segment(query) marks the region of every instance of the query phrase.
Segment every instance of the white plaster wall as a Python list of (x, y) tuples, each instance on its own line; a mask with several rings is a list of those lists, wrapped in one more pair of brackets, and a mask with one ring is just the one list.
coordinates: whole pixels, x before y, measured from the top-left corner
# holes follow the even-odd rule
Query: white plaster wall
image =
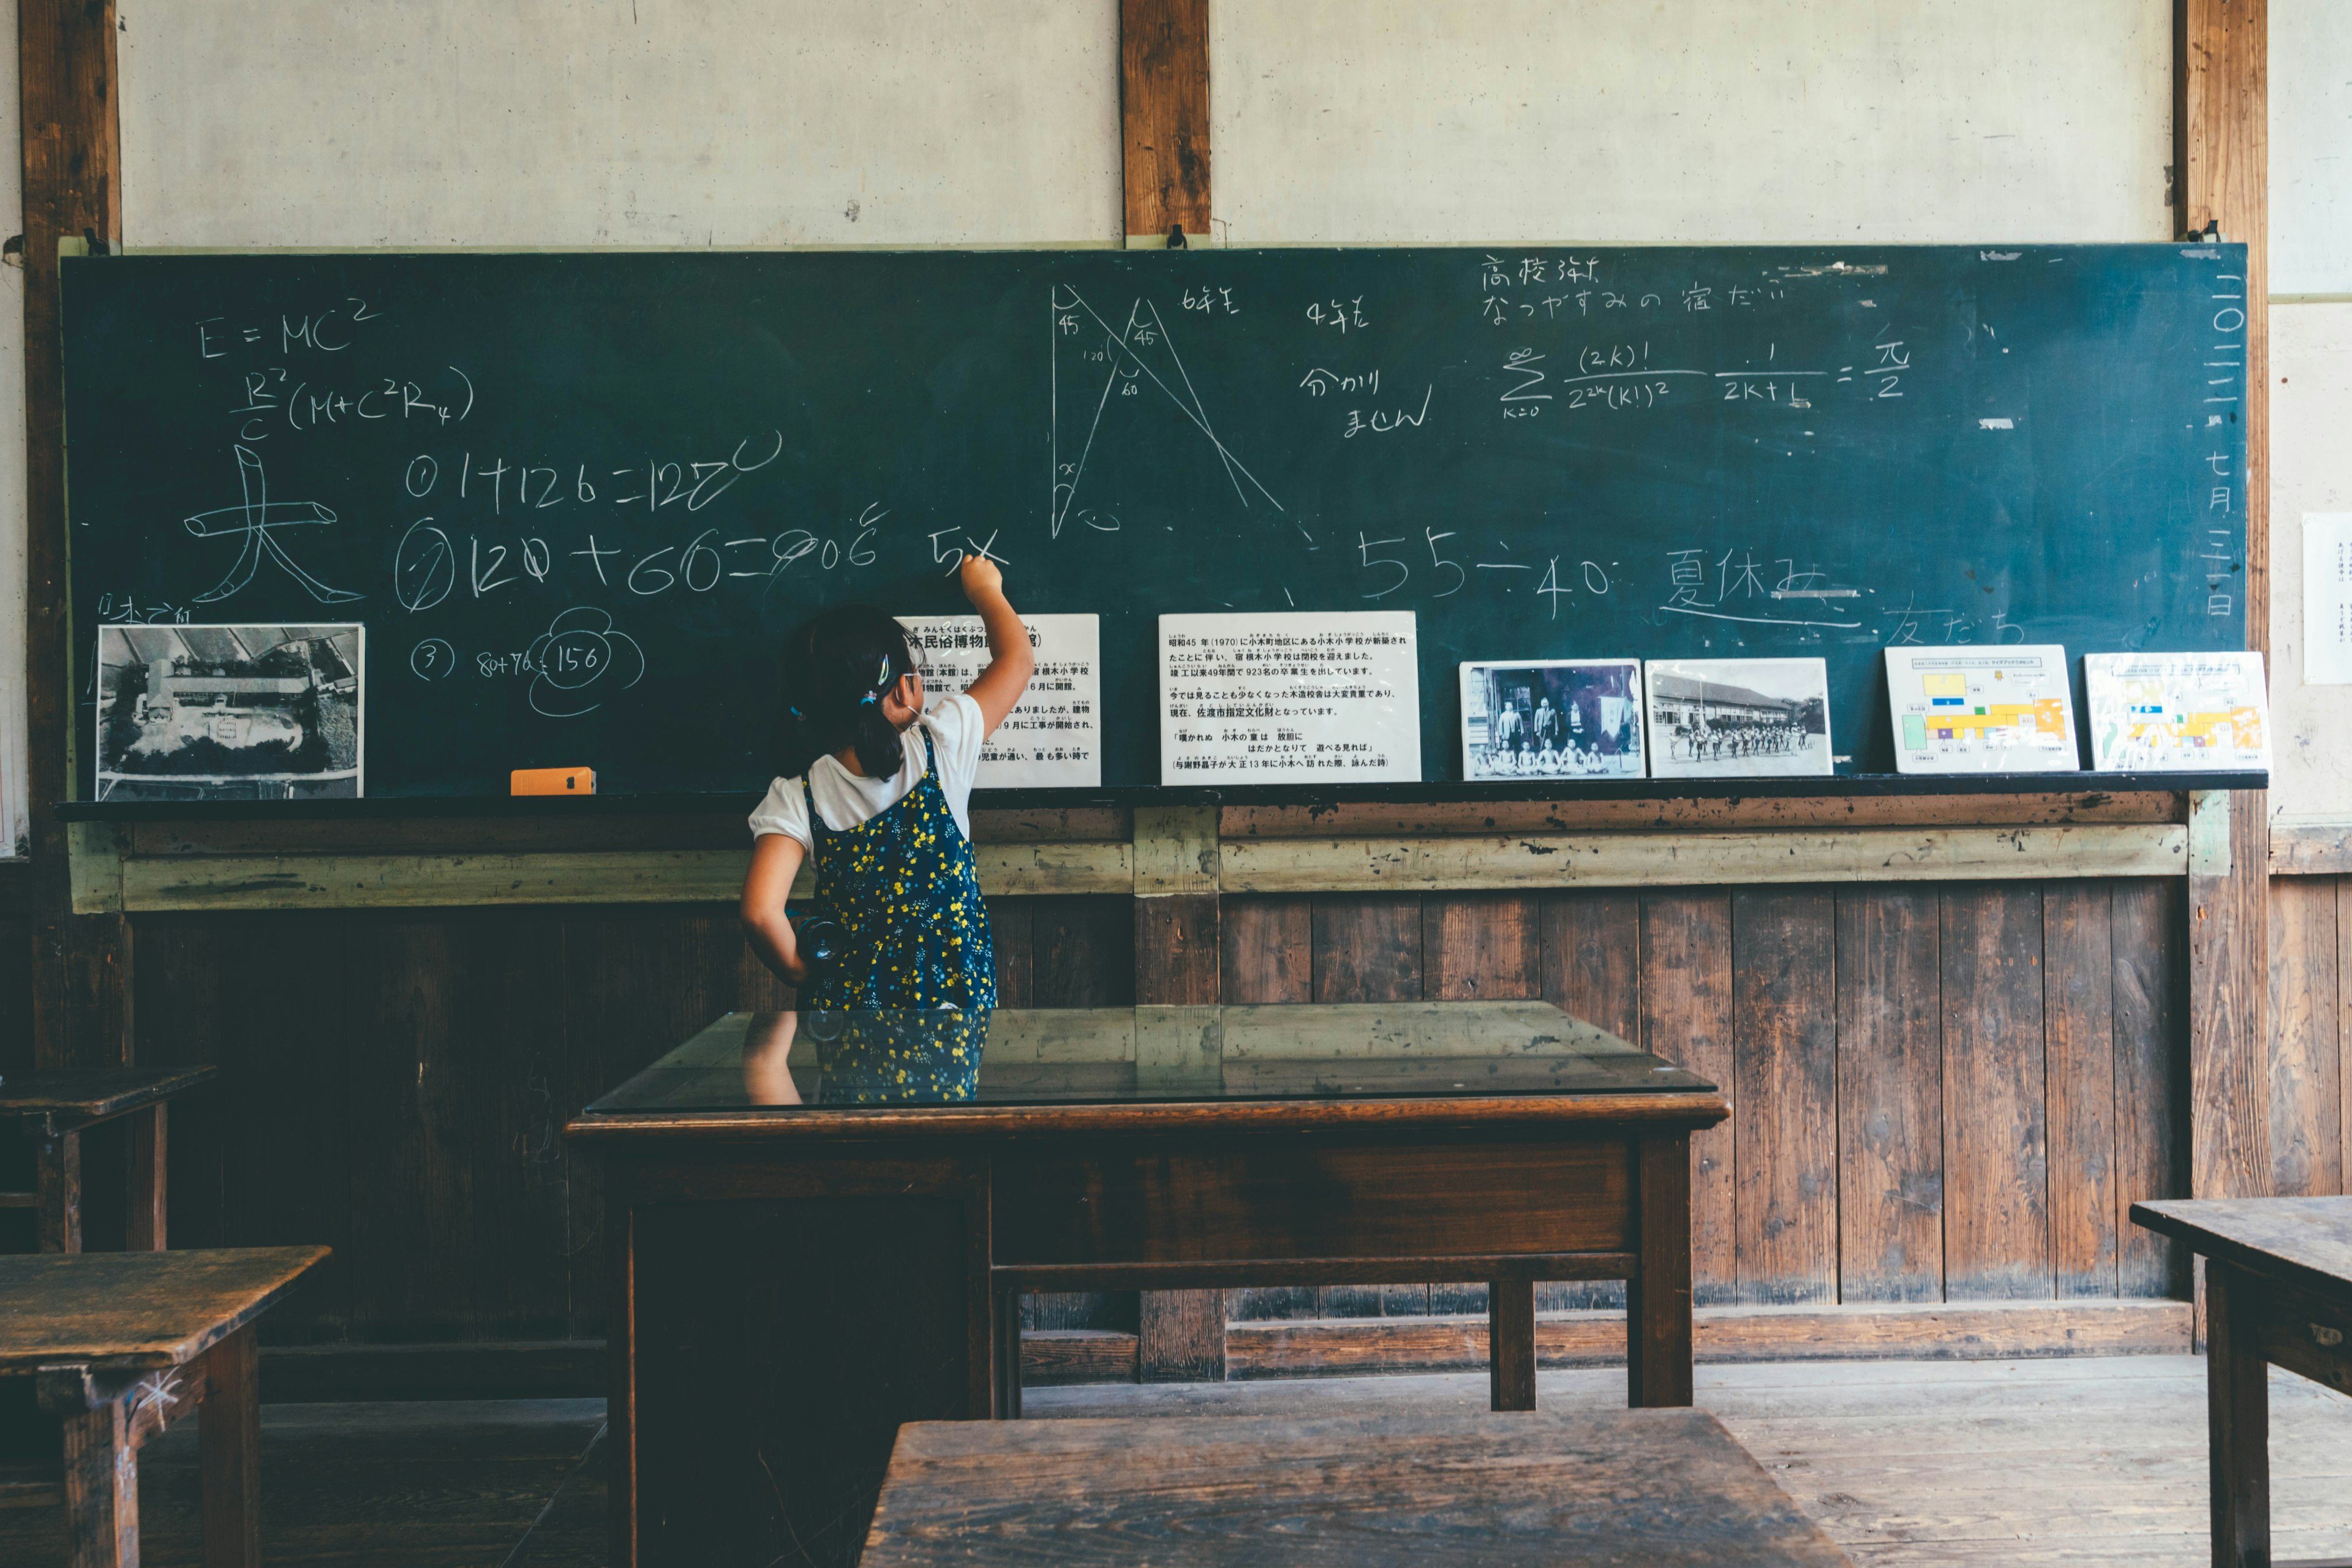
[(2274, 295), (2352, 294), (2352, 4), (2345, 0), (2269, 0), (2269, 107), (2271, 191), (2271, 287)]
[[(24, 334), (24, 272), (20, 267), (0, 266), (0, 858), (24, 853), (28, 834), (25, 669), (26, 634), (26, 529)], [(21, 142), (18, 81), (15, 69), (0, 69), (0, 221), (11, 234), (21, 230)], [(0, 0), (0, 37), (16, 37), (17, 0)]]
[(2274, 775), (2270, 805), (2275, 816), (2352, 817), (2352, 685), (2303, 685), (2303, 513), (2352, 510), (2352, 300), (2273, 304), (2271, 317), (2273, 462), (2272, 493), (2272, 648), (2269, 669), (2274, 723)]
[(1063, 243), (1116, 238), (1121, 227), (1116, 0), (120, 0), (124, 237), (131, 246), (266, 247)]
[(1906, 242), (2161, 240), (2171, 237), (2164, 168), (2170, 161), (2170, 0), (1213, 0), (1211, 32), (1213, 208), (1232, 244), (1285, 241)]

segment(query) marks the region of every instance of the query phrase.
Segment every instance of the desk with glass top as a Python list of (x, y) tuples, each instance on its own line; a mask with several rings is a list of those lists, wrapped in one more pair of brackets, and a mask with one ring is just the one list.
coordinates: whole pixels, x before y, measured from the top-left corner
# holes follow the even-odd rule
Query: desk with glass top
[(604, 1155), (615, 1563), (853, 1561), (900, 1422), (1019, 1415), (1019, 1299), (1023, 1292), (1488, 1280), (1496, 1409), (1534, 1407), (1534, 1284), (1540, 1279), (1624, 1279), (1628, 1289), (1629, 1405), (1687, 1405), (1692, 1388), (1688, 1136), (1728, 1115), (1716, 1087), (1543, 1004), (1405, 1004), (877, 1014), (730, 1015), (585, 1109), (566, 1131)]

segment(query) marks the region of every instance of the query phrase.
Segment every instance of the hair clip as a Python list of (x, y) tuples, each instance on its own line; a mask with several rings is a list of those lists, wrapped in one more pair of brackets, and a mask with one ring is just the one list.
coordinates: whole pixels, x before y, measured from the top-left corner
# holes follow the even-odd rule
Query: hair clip
[(860, 706), (875, 705), (878, 700), (878, 693), (869, 693), (861, 698)]
[(889, 655), (886, 654), (880, 657), (875, 684), (877, 690), (883, 686), (888, 683), (890, 669)]
[(805, 716), (797, 705), (788, 704), (788, 710), (792, 717), (797, 720), (805, 720)]

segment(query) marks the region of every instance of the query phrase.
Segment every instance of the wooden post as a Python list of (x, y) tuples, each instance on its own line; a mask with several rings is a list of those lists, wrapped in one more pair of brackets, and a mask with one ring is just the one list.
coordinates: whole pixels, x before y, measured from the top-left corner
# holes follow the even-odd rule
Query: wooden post
[(133, 1112), (130, 1120), (128, 1205), (126, 1251), (162, 1251), (167, 1249), (168, 1102), (159, 1102), (142, 1111)]
[[(2245, 468), (2239, 480), (2246, 534), (2242, 592), (2248, 648), (2267, 652), (2269, 631), (2266, 0), (2175, 0), (2174, 197), (2180, 233), (2194, 236), (2217, 224), (2222, 240), (2244, 244)], [(2271, 1188), (2268, 998), (2268, 816), (2265, 792), (2242, 792), (2229, 802), (2225, 855), (2192, 868), (2189, 889), (2191, 1193), (2200, 1197), (2268, 1195)]]
[(256, 1323), (248, 1322), (213, 1345), (205, 1357), (205, 1391), (198, 1411), (205, 1561), (206, 1568), (257, 1568), (260, 1558), (258, 1358)]
[(70, 795), (73, 628), (68, 605), (58, 256), (61, 238), (120, 242), (121, 226), (115, 7), (111, 0), (24, 0), (19, 12), (26, 287), (26, 384), (28, 532), (27, 703), (34, 900), (33, 1007), (36, 1064), (46, 1070), (114, 1067), (131, 1061), (130, 943), (127, 920), (121, 913), (74, 916), (68, 836), (53, 807)]
[(2267, 1386), (2268, 1370), (2260, 1325), (2261, 1285), (2228, 1263), (2210, 1259), (2206, 1274), (2208, 1293), (2209, 1467), (2213, 1564), (2218, 1568), (2265, 1568), (2271, 1563)]
[(1192, 236), (1207, 234), (1210, 221), (1208, 0), (1121, 0), (1121, 105), (1125, 230), (1130, 247), (1165, 246), (1171, 227)]
[[(1135, 812), (1133, 854), (1136, 1001), (1141, 1005), (1213, 1005), (1220, 1000), (1220, 861), (1217, 810), (1213, 807), (1139, 807)], [(1142, 1382), (1223, 1381), (1226, 1374), (1224, 1297), (1223, 1290), (1144, 1291), (1139, 1307), (1139, 1378)]]

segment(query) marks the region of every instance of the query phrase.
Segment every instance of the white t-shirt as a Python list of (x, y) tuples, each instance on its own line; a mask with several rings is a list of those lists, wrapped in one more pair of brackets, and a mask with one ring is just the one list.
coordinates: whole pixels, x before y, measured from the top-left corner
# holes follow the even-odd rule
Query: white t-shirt
[(903, 736), (904, 761), (897, 774), (881, 780), (853, 774), (831, 755), (820, 757), (807, 772), (807, 795), (799, 777), (776, 779), (748, 823), (754, 837), (779, 833), (795, 839), (813, 854), (814, 846), (805, 807), (811, 794), (827, 828), (841, 832), (871, 820), (910, 793), (922, 779), (925, 768), (921, 730), (929, 731), (940, 773), (940, 784), (959, 828), (970, 839), (969, 801), (984, 738), (984, 721), (975, 700), (960, 693), (930, 708)]

